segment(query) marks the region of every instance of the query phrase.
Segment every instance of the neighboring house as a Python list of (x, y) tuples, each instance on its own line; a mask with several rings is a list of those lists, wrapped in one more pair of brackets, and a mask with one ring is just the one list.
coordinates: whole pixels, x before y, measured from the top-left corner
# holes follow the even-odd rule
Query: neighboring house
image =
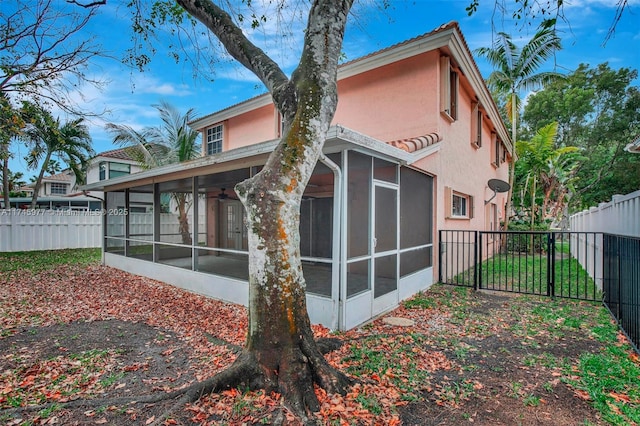
[(640, 153), (640, 135), (639, 135), (630, 143), (625, 147), (625, 151), (627, 151), (631, 153)]
[[(437, 230), (442, 229), (500, 229), (507, 194), (496, 194), (486, 185), (490, 179), (506, 180), (513, 150), (508, 133), (456, 22), (424, 35), (341, 65), (338, 86), (340, 101), (319, 162), (305, 192), (301, 209), (301, 248), (310, 319), (334, 329), (350, 329), (398, 305), (403, 300), (429, 287), (437, 276)], [(193, 121), (190, 125), (203, 133), (203, 157), (185, 163), (170, 165), (89, 185), (84, 189), (106, 191), (105, 260), (106, 264), (228, 301), (246, 304), (248, 296), (247, 238), (243, 208), (233, 191), (234, 185), (258, 172), (281, 137), (281, 119), (268, 93)], [(165, 229), (160, 207), (162, 198), (177, 193), (201, 200), (189, 210), (188, 219), (192, 236), (190, 244), (178, 243)], [(156, 225), (144, 234), (134, 229), (144, 215)], [(141, 206), (152, 204), (154, 208), (143, 213)]]
[[(102, 152), (92, 158), (88, 169), (86, 178), (87, 184), (90, 184), (128, 175), (139, 172), (144, 169), (140, 165), (129, 153), (129, 148), (120, 148), (113, 150)], [(85, 194), (103, 199), (104, 195), (103, 191), (89, 191)]]
[[(37, 200), (38, 208), (47, 209), (95, 210), (102, 209), (103, 191), (92, 191), (82, 192), (76, 183), (75, 175), (69, 168), (57, 174), (43, 177)], [(142, 167), (129, 154), (125, 148), (101, 152), (91, 159), (87, 173), (87, 184), (98, 183), (102, 181), (141, 171)], [(28, 196), (11, 198), (11, 207), (18, 208), (26, 208), (30, 207), (35, 182), (23, 188)]]

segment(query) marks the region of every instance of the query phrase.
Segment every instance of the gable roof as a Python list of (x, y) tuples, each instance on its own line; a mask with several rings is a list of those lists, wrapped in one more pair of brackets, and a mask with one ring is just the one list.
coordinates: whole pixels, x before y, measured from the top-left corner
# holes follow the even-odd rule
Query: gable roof
[(97, 154), (94, 158), (101, 157), (111, 158), (116, 159), (122, 160), (135, 161), (135, 160), (130, 154), (130, 148), (120, 148), (102, 152)]
[(42, 177), (42, 181), (52, 182), (71, 183), (74, 179), (73, 172), (72, 172), (68, 169), (54, 175), (46, 176)]
[[(489, 117), (496, 127), (498, 135), (505, 145), (510, 154), (514, 153), (513, 147), (510, 136), (503, 122), (496, 105), (487, 87), (457, 22), (452, 21), (429, 32), (342, 64), (338, 67), (338, 80), (342, 79), (433, 50), (442, 49), (450, 53), (458, 66), (471, 85), (480, 102), (485, 108)], [(188, 124), (197, 131), (228, 119), (273, 103), (270, 93), (266, 93), (193, 120)]]

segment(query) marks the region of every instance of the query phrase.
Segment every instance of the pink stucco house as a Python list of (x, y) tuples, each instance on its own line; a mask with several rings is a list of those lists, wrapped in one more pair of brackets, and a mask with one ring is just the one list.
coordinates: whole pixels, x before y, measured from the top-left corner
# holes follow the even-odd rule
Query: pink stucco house
[[(430, 286), (437, 275), (437, 229), (497, 229), (504, 216), (505, 194), (496, 194), (486, 185), (490, 179), (506, 180), (513, 149), (503, 122), (457, 24), (453, 22), (421, 36), (341, 65), (339, 72), (339, 104), (322, 156), (305, 193), (301, 213), (301, 244), (310, 319), (334, 329), (350, 329), (398, 305), (401, 301)], [(233, 190), (235, 184), (258, 172), (280, 137), (281, 120), (268, 93), (192, 121), (191, 126), (202, 132), (203, 158), (112, 179), (85, 188), (105, 190), (104, 263), (221, 299), (246, 304), (248, 295), (247, 246), (242, 207)], [(177, 193), (186, 193), (191, 199), (189, 215), (191, 235), (186, 237), (167, 231), (171, 215), (162, 211), (162, 201)], [(153, 229), (136, 227), (145, 220), (153, 222)]]

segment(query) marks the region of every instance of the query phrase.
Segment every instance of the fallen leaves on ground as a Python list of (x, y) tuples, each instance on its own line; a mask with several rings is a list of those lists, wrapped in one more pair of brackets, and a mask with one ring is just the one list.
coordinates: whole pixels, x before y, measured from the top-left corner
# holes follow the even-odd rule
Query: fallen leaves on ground
[[(149, 279), (104, 266), (90, 265), (85, 267), (65, 266), (36, 273), (18, 270), (0, 278), (1, 327), (5, 336), (33, 327), (42, 327), (60, 323), (114, 319), (135, 322), (145, 322), (152, 326), (172, 331), (191, 348), (190, 367), (197, 380), (203, 380), (217, 373), (233, 362), (235, 355), (227, 346), (211, 341), (211, 335), (232, 345), (243, 346), (247, 330), (247, 313), (244, 307), (215, 300)], [(410, 382), (402, 373), (405, 364), (411, 363), (424, 372), (451, 368), (451, 364), (441, 352), (422, 350), (404, 329), (390, 327), (378, 321), (366, 328), (345, 333), (339, 337), (350, 343), (326, 357), (332, 364), (347, 371), (359, 368), (355, 360), (345, 361), (349, 354), (360, 345), (362, 338), (382, 331), (391, 335), (368, 343), (368, 350), (381, 353), (396, 351), (393, 361), (399, 369), (374, 372), (368, 377), (357, 377), (363, 382), (352, 387), (346, 396), (329, 395), (319, 388), (315, 389), (322, 409), (316, 414), (326, 423), (348, 424), (357, 419), (360, 424), (400, 424), (397, 407), (407, 404), (406, 393), (402, 386)], [(45, 362), (31, 363), (27, 352), (17, 363), (16, 368), (4, 371), (0, 377), (0, 406), (5, 408), (82, 398), (92, 398), (105, 390), (105, 377), (145, 369), (145, 361), (115, 368), (118, 353), (85, 354), (89, 362), (78, 360), (78, 354), (65, 354), (64, 347), (60, 347), (60, 355)], [(251, 423), (266, 419), (283, 406), (281, 397), (276, 394), (230, 390), (201, 398), (198, 402), (187, 407), (192, 421), (202, 424), (214, 424), (221, 420), (236, 423)], [(150, 389), (172, 390), (172, 383), (159, 378), (145, 381)], [(429, 318), (401, 308), (399, 314), (414, 318), (422, 327)], [(316, 337), (334, 337), (326, 327), (312, 326)], [(175, 348), (169, 347), (161, 354), (166, 357), (173, 357)], [(146, 418), (139, 421), (151, 423), (156, 419)], [(99, 424), (105, 418), (99, 417), (92, 422)], [(87, 416), (96, 416), (95, 411), (89, 410)], [(422, 389), (414, 389), (416, 398)]]

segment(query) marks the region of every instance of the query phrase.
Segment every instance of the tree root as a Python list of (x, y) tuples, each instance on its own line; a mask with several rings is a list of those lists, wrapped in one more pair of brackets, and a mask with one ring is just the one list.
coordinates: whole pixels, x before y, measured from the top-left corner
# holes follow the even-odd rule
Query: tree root
[[(152, 425), (161, 425), (174, 413), (186, 404), (193, 403), (205, 395), (237, 387), (243, 385), (252, 390), (262, 389), (279, 392), (283, 395), (284, 406), (308, 425), (317, 423), (311, 414), (321, 409), (313, 387), (315, 382), (328, 392), (345, 394), (347, 389), (355, 381), (328, 364), (323, 355), (340, 347), (342, 343), (337, 339), (320, 339), (317, 344), (305, 344), (283, 356), (275, 384), (260, 367), (255, 355), (247, 351), (242, 351), (231, 366), (207, 380), (195, 383), (185, 388), (165, 393), (124, 397), (89, 399), (78, 399), (66, 402), (55, 402), (0, 410), (0, 416), (38, 411), (54, 407), (61, 409), (73, 409), (81, 407), (97, 408), (107, 406), (121, 406), (139, 404), (152, 404), (175, 399), (175, 403), (154, 421)], [(280, 413), (277, 417), (284, 420), (284, 413)]]

